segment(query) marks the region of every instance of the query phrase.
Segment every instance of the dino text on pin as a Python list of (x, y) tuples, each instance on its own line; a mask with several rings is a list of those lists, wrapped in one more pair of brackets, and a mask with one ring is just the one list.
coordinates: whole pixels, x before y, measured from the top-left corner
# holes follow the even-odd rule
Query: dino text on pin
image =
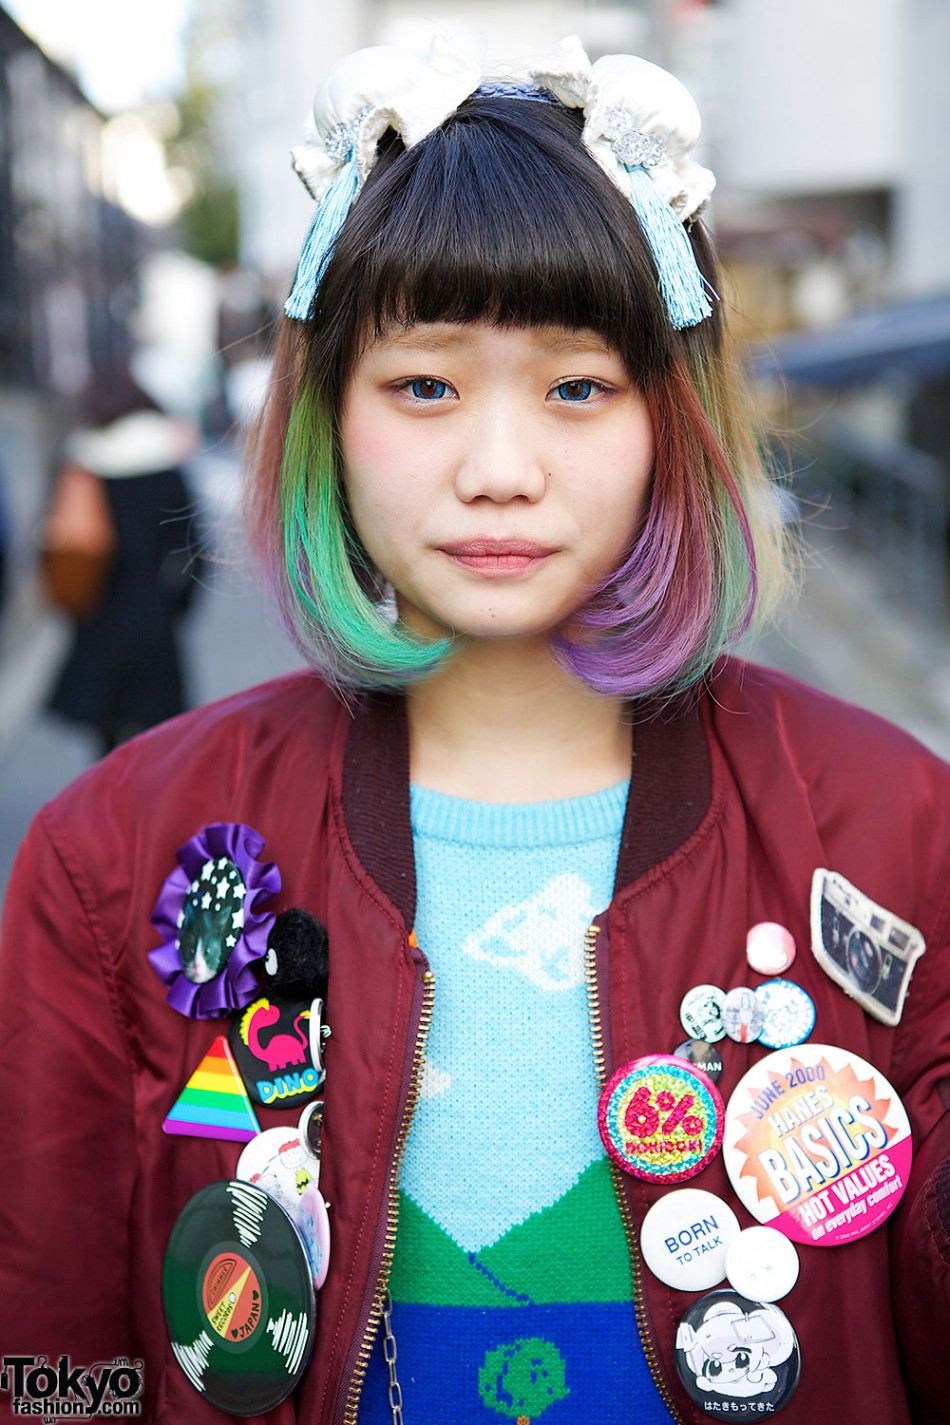
[(325, 1078), (321, 1056), (314, 1064), (313, 1046), (321, 1044), (321, 1034), (313, 1032), (313, 1016), (322, 1017), (323, 1000), (273, 1001), (264, 994), (251, 1003), (232, 1023), (229, 1033), (229, 1043), (251, 1098), (265, 1106), (291, 1106), (303, 1104), (320, 1091)]

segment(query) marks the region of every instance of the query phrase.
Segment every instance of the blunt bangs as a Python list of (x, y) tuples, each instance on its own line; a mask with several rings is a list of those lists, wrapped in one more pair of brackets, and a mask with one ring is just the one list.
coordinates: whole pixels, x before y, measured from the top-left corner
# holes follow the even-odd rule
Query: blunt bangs
[[(366, 341), (397, 325), (485, 320), (503, 325), (585, 328), (595, 331), (621, 353), (633, 379), (644, 385), (669, 362), (674, 340), (659, 290), (652, 256), (631, 207), (579, 142), (580, 116), (560, 106), (532, 100), (474, 96), (463, 104), (452, 119), (407, 152), (392, 136), (342, 230), (318, 295), (309, 373), (338, 412), (345, 382)], [(327, 342), (335, 348), (336, 362), (327, 363)]]

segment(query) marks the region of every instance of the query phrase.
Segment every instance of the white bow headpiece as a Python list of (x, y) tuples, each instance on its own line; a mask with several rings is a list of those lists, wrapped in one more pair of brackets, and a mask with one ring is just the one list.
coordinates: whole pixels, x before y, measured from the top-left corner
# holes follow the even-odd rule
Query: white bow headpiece
[[(711, 313), (709, 297), (683, 226), (703, 210), (716, 183), (712, 173), (689, 158), (701, 130), (698, 109), (685, 87), (666, 71), (636, 56), (608, 55), (591, 64), (577, 35), (562, 41), (550, 59), (504, 76), (522, 83), (521, 96), (531, 98), (530, 87), (547, 91), (566, 106), (584, 110), (583, 141), (593, 157), (635, 207), (653, 252), (672, 324), (680, 328), (696, 324)], [(292, 319), (307, 320), (337, 235), (356, 196), (375, 164), (378, 140), (391, 128), (409, 148), (447, 120), (464, 100), (492, 81), (492, 75), (438, 35), (424, 57), (395, 46), (374, 46), (351, 54), (334, 65), (318, 92), (306, 128), (305, 142), (291, 152), (295, 169), (318, 206), (302, 253), (293, 290), (284, 310)], [(503, 92), (519, 91), (508, 82)]]

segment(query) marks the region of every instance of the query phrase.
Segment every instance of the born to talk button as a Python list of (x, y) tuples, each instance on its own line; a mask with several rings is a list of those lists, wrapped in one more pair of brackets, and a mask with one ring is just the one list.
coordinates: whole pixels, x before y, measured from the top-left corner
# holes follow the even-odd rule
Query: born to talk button
[(640, 1244), (643, 1257), (650, 1271), (668, 1286), (685, 1291), (705, 1291), (725, 1280), (726, 1251), (740, 1233), (740, 1227), (734, 1212), (722, 1199), (702, 1189), (684, 1188), (669, 1192), (655, 1202), (644, 1216), (640, 1232)]

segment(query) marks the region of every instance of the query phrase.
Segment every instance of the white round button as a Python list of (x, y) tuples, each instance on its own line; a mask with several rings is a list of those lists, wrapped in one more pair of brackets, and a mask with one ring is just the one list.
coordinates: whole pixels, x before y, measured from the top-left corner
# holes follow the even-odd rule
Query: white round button
[(732, 1209), (716, 1195), (700, 1189), (683, 1188), (669, 1192), (653, 1204), (644, 1217), (640, 1232), (640, 1246), (644, 1260), (651, 1271), (668, 1286), (685, 1291), (706, 1290), (724, 1281), (727, 1248), (740, 1234), (739, 1223)]
[(769, 1049), (787, 1048), (801, 1044), (810, 1036), (815, 1024), (816, 1012), (813, 1000), (800, 986), (786, 979), (772, 979), (756, 987), (754, 995), (762, 1007), (764, 1019), (758, 1042)]
[(726, 995), (718, 986), (703, 984), (692, 987), (684, 996), (680, 1006), (680, 1020), (687, 1034), (692, 1038), (705, 1040), (708, 1044), (716, 1042), (725, 1037), (726, 1029), (721, 1016)]
[(764, 1013), (761, 1004), (756, 998), (755, 994), (748, 986), (739, 986), (729, 991), (725, 998), (722, 1011), (722, 1017), (726, 1032), (730, 1038), (739, 1043), (752, 1043), (758, 1039), (764, 1024)]
[(725, 1257), (725, 1273), (731, 1287), (743, 1296), (757, 1302), (775, 1302), (788, 1294), (796, 1283), (799, 1272), (799, 1260), (797, 1251), (791, 1240), (776, 1229), (765, 1226), (753, 1226), (742, 1231), (729, 1243)]
[(783, 926), (774, 922), (761, 922), (750, 929), (747, 936), (747, 958), (751, 968), (764, 975), (777, 975), (787, 970), (795, 959), (796, 947), (791, 933)]

